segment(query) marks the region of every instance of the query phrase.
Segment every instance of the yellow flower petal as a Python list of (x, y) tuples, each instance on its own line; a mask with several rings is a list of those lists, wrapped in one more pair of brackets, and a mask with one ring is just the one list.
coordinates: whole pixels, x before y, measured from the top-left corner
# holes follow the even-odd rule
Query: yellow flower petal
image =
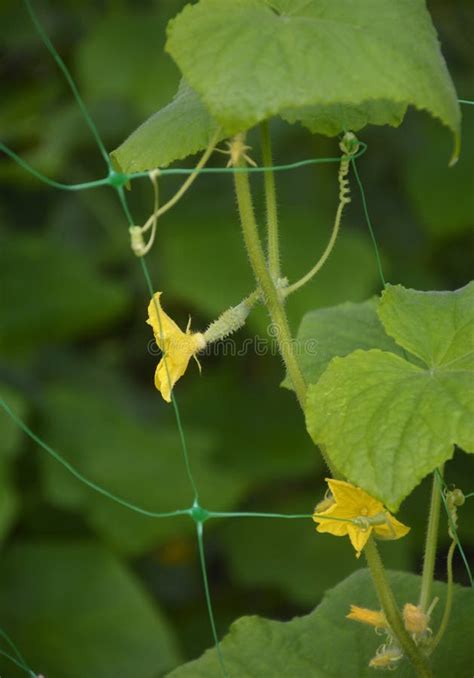
[(363, 549), (370, 537), (372, 532), (372, 527), (362, 529), (361, 527), (355, 525), (349, 524), (348, 529), (348, 533), (351, 543), (353, 547), (356, 552), (356, 557), (359, 558)]
[(381, 539), (388, 540), (398, 539), (406, 535), (410, 530), (410, 528), (399, 521), (387, 511), (386, 513), (387, 523), (380, 525), (374, 526), (374, 532), (377, 537)]
[(374, 498), (362, 489), (347, 482), (333, 479), (327, 479), (328, 485), (337, 503), (350, 509), (353, 515), (365, 515), (367, 516), (376, 515), (383, 510), (383, 503)]
[(157, 292), (154, 295), (148, 306), (148, 317), (147, 324), (152, 326), (156, 342), (158, 346), (161, 350), (166, 350), (165, 344), (170, 338), (178, 336), (183, 333), (178, 326), (163, 310), (161, 306), (160, 299), (162, 292)]
[(360, 607), (351, 604), (351, 611), (345, 616), (349, 619), (363, 623), (368, 624), (377, 628), (388, 628), (388, 624), (385, 616), (383, 612)]
[(157, 344), (164, 354), (156, 369), (155, 376), (155, 386), (161, 393), (165, 401), (170, 402), (172, 388), (185, 372), (191, 358), (206, 345), (205, 339), (201, 333), (191, 333), (188, 327), (185, 333), (179, 327), (161, 308), (160, 300), (161, 292), (157, 292), (150, 302), (148, 309), (149, 318), (146, 322), (152, 326)]

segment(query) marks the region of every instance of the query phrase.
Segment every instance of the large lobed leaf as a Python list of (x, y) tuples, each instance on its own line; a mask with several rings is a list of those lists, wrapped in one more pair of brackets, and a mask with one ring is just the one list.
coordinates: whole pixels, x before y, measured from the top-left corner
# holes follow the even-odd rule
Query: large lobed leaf
[[(355, 573), (326, 594), (321, 604), (310, 615), (295, 618), (288, 622), (273, 621), (255, 616), (242, 618), (235, 622), (221, 644), (222, 654), (228, 675), (243, 678), (296, 678), (336, 678), (350, 676), (369, 678), (375, 675), (368, 663), (384, 640), (371, 628), (345, 619), (351, 603), (378, 610), (378, 604), (368, 570), (362, 570)], [(446, 633), (432, 660), (434, 675), (469, 676), (474, 662), (473, 644), (469, 641), (474, 631), (472, 608), (474, 601), (474, 591), (455, 586), (452, 617)], [(215, 649), (207, 651), (202, 657), (171, 672), (168, 678), (219, 678), (222, 674)], [(416, 602), (419, 594), (420, 576), (395, 572), (389, 576), (399, 603)], [(441, 602), (435, 608), (432, 623), (434, 630), (439, 624), (446, 593), (446, 585), (438, 582), (433, 586), (433, 596), (439, 596)], [(414, 678), (416, 674), (405, 660), (395, 674), (400, 678)]]
[[(175, 642), (165, 618), (152, 603), (137, 581), (113, 555), (98, 545), (90, 542), (31, 542), (16, 543), (3, 557), (0, 567), (0, 613), (3, 626), (15, 640), (32, 667), (46, 676), (68, 678), (131, 676), (135, 678), (150, 678), (170, 669), (179, 660)], [(13, 665), (0, 658), (2, 676), (25, 675), (15, 672)]]
[(396, 509), (422, 478), (452, 456), (455, 443), (470, 453), (474, 450), (474, 282), (455, 292), (421, 292), (388, 285), (382, 296), (378, 313), (387, 333), (409, 354), (405, 358), (377, 347), (369, 351), (357, 350), (344, 357), (335, 357), (317, 383), (309, 385), (306, 409), (307, 427), (315, 443), (324, 445), (332, 462), (348, 479), (382, 500), (390, 509)]
[(454, 156), (459, 152), (460, 114), (455, 91), (439, 48), (436, 33), (423, 0), (340, 0), (336, 2), (320, 0), (201, 0), (196, 4), (187, 6), (169, 25), (166, 48), (175, 60), (189, 84), (200, 96), (214, 118), (222, 125), (235, 131), (246, 129), (273, 115), (281, 115), (291, 121), (300, 120), (315, 133), (336, 134), (346, 128), (357, 129), (369, 122), (380, 124), (399, 124), (408, 105), (426, 110), (439, 119), (452, 131), (456, 139)]
[[(357, 349), (363, 349), (367, 350), (375, 347), (394, 352), (401, 352), (394, 341), (387, 335), (377, 315), (377, 299), (373, 298), (361, 303), (346, 302), (333, 307), (316, 309), (305, 314), (300, 324), (296, 339), (296, 349), (299, 360), (300, 367), (307, 382), (314, 383), (319, 379), (333, 357), (347, 355)], [(286, 378), (282, 385), (288, 388), (292, 388), (290, 380)]]

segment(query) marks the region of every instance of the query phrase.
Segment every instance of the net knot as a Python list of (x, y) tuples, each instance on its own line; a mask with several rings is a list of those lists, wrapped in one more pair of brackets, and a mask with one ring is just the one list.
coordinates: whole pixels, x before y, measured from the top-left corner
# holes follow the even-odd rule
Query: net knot
[(124, 186), (129, 180), (128, 175), (121, 172), (117, 172), (111, 169), (108, 176), (108, 183), (112, 186), (116, 188), (120, 188)]
[(210, 517), (209, 511), (200, 506), (199, 504), (195, 503), (190, 510), (190, 516), (197, 524), (201, 524), (208, 520)]

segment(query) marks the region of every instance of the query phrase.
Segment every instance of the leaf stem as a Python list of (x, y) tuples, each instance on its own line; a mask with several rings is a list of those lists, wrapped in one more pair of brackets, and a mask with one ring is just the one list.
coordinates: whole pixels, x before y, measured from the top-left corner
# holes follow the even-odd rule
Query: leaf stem
[[(420, 594), (419, 605), (423, 612), (427, 611), (431, 602), (431, 592), (435, 566), (437, 546), (440, 515), (441, 497), (441, 487), (437, 475), (433, 474), (431, 497), (427, 531), (425, 543), (422, 578)], [(443, 467), (440, 467), (439, 471), (441, 478), (443, 473)]]
[(419, 678), (434, 678), (426, 658), (412, 640), (405, 628), (393, 593), (387, 578), (385, 570), (377, 547), (372, 536), (364, 547), (364, 553), (381, 606), (392, 631), (405, 654), (410, 660)]
[[(279, 243), (278, 218), (275, 178), (273, 169), (264, 172), (264, 180), (267, 220), (267, 239), (269, 271), (274, 280), (276, 280), (281, 277)], [(273, 161), (269, 125), (267, 119), (260, 124), (261, 136), (262, 154), (264, 167), (273, 168)]]

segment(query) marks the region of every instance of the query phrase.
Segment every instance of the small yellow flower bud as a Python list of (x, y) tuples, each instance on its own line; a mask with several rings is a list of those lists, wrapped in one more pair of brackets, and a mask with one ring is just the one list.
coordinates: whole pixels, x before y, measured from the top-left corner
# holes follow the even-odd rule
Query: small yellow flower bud
[(429, 619), (427, 614), (423, 612), (421, 608), (410, 603), (406, 603), (403, 609), (403, 618), (405, 627), (408, 632), (412, 634), (421, 634), (425, 633), (428, 627), (428, 623)]
[(395, 666), (403, 657), (403, 655), (398, 647), (387, 647), (386, 645), (382, 645), (377, 651), (375, 656), (369, 661), (369, 667), (385, 669), (395, 668)]
[(385, 616), (383, 612), (360, 607), (351, 604), (351, 609), (350, 613), (346, 615), (346, 618), (363, 623), (373, 626), (376, 628), (388, 628), (388, 624)]

